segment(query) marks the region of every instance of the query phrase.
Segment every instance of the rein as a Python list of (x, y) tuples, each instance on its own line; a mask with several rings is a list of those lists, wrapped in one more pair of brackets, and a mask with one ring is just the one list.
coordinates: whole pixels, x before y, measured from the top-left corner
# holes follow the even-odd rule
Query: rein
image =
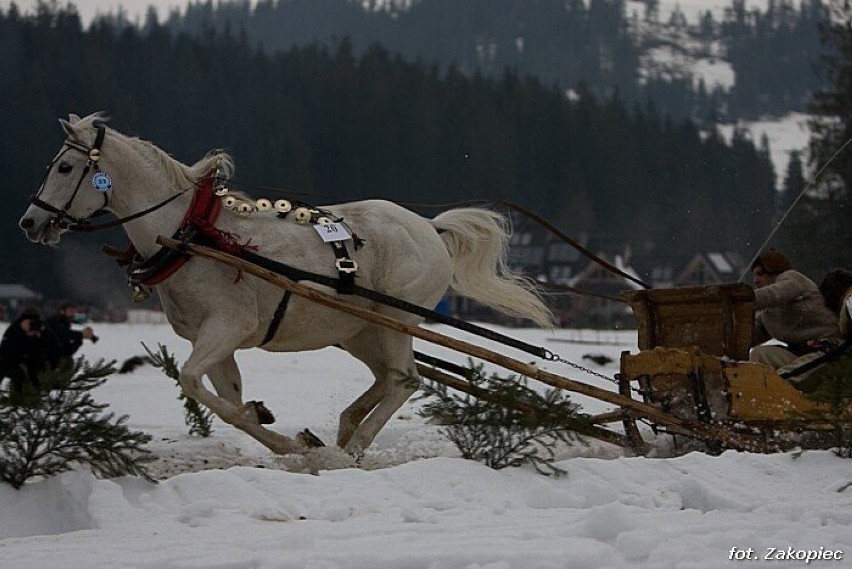
[(187, 192), (195, 188), (195, 186), (190, 188), (181, 190), (177, 193), (170, 196), (164, 200), (146, 209), (136, 213), (107, 222), (99, 224), (91, 224), (84, 221), (67, 225), (63, 227), (71, 231), (82, 232), (92, 232), (109, 229), (126, 223), (142, 217), (151, 213), (161, 208), (175, 200)]

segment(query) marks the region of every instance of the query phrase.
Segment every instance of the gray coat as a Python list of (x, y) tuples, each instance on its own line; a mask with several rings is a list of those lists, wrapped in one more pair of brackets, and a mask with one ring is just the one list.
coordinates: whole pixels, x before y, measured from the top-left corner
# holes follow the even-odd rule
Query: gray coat
[(757, 312), (755, 324), (755, 343), (759, 344), (773, 338), (789, 344), (799, 344), (815, 339), (840, 338), (837, 316), (825, 306), (823, 298), (816, 284), (804, 275), (794, 270), (789, 270), (780, 274), (774, 283), (755, 290), (755, 296)]

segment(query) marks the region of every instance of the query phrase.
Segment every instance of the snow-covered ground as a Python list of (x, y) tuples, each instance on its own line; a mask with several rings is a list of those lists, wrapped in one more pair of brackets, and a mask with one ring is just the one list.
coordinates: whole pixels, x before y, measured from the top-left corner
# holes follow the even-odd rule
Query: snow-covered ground
[[(458, 458), (457, 450), (415, 412), (417, 403), (409, 403), (394, 417), (365, 456), (362, 469), (321, 470), (317, 476), (283, 470), (287, 460), (272, 455), (247, 436), (217, 421), (211, 439), (188, 437), (174, 382), (148, 365), (126, 375), (114, 375), (94, 396), (129, 418), (129, 426), (151, 433), (158, 485), (133, 478), (99, 481), (83, 470), (31, 482), (19, 491), (0, 484), (0, 569), (190, 569), (358, 568), (362, 569), (663, 568), (714, 568), (742, 564), (751, 549), (752, 565), (779, 568), (848, 566), (852, 555), (852, 463), (825, 451), (769, 455), (728, 452), (716, 457), (695, 453), (675, 458), (637, 458), (602, 443), (562, 450), (559, 464), (569, 476), (551, 480), (525, 468), (498, 471)], [(330, 348), (316, 352), (285, 355), (252, 350), (239, 353), (247, 399), (263, 399), (279, 419), (273, 428), (288, 435), (307, 427), (326, 441), (334, 440), (337, 414), (371, 382), (367, 370), (338, 349)], [(581, 358), (586, 354), (605, 354), (616, 360), (622, 350), (635, 350), (635, 332), (499, 329), (610, 377), (618, 370), (615, 361), (602, 367)], [(190, 348), (163, 324), (95, 325), (101, 340), (80, 350), (89, 359), (125, 359), (161, 342), (183, 362)], [(611, 388), (607, 380), (562, 364), (541, 363), (551, 372)], [(417, 349), (465, 364), (465, 358), (420, 342)], [(590, 413), (605, 410), (608, 405), (577, 398)], [(801, 559), (763, 559), (770, 548)], [(822, 558), (805, 565), (808, 550)]]

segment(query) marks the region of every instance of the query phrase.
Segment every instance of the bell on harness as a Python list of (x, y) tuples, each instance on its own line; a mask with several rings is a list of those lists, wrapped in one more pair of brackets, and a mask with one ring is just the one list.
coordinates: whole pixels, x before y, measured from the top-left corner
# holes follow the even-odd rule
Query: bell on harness
[(134, 285), (132, 293), (132, 300), (134, 303), (143, 302), (150, 298), (150, 292), (140, 285)]

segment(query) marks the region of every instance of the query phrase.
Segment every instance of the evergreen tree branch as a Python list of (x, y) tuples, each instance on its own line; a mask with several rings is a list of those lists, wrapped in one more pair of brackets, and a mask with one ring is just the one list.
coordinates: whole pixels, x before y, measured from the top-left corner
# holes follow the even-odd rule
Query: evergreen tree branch
[(29, 479), (36, 476), (51, 476), (84, 464), (98, 476), (107, 477), (126, 475), (136, 475), (151, 480), (144, 466), (152, 459), (144, 445), (152, 438), (147, 434), (129, 429), (126, 424), (128, 417), (103, 412), (108, 406), (93, 399), (91, 391), (104, 383), (109, 375), (114, 372), (113, 362), (106, 363), (102, 360), (90, 367), (82, 358), (75, 362), (41, 374), (39, 378), (40, 391), (33, 397), (28, 395), (24, 400), (14, 397), (7, 391), (0, 391), (0, 472), (0, 479), (18, 489)]
[[(212, 425), (213, 413), (193, 399), (188, 397), (181, 391), (177, 398), (183, 402), (185, 423), (189, 428), (190, 435), (197, 435), (203, 437), (209, 437), (213, 431)], [(166, 346), (158, 343), (158, 352), (153, 352), (142, 342), (143, 347), (147, 353), (152, 365), (160, 369), (169, 377), (179, 383), (180, 372), (178, 363), (173, 355), (169, 353)]]
[(544, 475), (562, 475), (566, 472), (554, 464), (557, 443), (571, 444), (581, 440), (578, 435), (592, 426), (586, 417), (579, 412), (579, 406), (558, 390), (551, 390), (542, 395), (526, 386), (524, 378), (519, 379), (515, 376), (501, 377), (495, 374), (487, 378), (482, 372), (482, 365), (474, 367), (472, 363), (468, 367), (467, 379), (470, 385), (470, 393), (450, 393), (446, 385), (429, 382), (423, 383), (423, 397), (426, 401), (419, 414), (445, 426), (440, 432), (454, 443), (464, 458), (478, 460), (496, 469), (529, 463)]

